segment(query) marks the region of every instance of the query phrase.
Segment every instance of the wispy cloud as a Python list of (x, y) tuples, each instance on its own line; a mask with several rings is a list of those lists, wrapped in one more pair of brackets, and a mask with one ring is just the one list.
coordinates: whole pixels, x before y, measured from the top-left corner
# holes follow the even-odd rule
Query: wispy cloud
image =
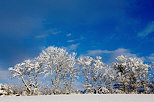
[(50, 29), (44, 32), (46, 34), (56, 35), (62, 32), (56, 29)]
[(66, 41), (70, 43), (76, 41), (74, 40), (67, 40), (69, 41)]
[(69, 37), (73, 34), (69, 33), (65, 35), (67, 36), (68, 37)]
[(103, 50), (89, 50), (87, 55), (95, 56), (104, 54), (105, 52), (105, 54), (108, 53), (113, 53), (113, 51)]
[(39, 34), (41, 35), (37, 35), (36, 38), (41, 39), (41, 38), (45, 38), (49, 35), (45, 34)]
[(102, 56), (104, 60), (107, 64), (112, 64), (110, 63), (114, 62), (116, 57), (122, 55), (130, 57), (137, 57), (137, 55), (132, 53), (131, 52), (129, 49), (121, 48), (119, 48), (115, 50), (99, 50), (101, 49), (95, 50), (89, 50), (86, 55), (91, 56)]
[(41, 39), (42, 38), (46, 38), (47, 36), (60, 34), (62, 32), (54, 29), (50, 29), (46, 31), (45, 31), (42, 33), (36, 36), (36, 38)]
[(136, 56), (136, 55), (131, 53), (129, 49), (121, 48), (119, 48), (115, 50), (110, 50), (112, 51), (108, 50), (89, 50), (87, 55), (95, 56), (104, 54), (108, 54), (121, 55), (123, 54), (129, 56)]
[(81, 43), (75, 43), (77, 44), (72, 44), (67, 47), (68, 50), (76, 50), (80, 44)]
[(144, 31), (139, 32), (138, 35), (140, 37), (145, 37), (152, 33), (153, 31), (154, 33), (154, 21), (153, 21), (145, 27), (146, 28), (142, 30)]
[(80, 38), (76, 39), (67, 40), (68, 43), (70, 43), (82, 40), (85, 38), (82, 36)]

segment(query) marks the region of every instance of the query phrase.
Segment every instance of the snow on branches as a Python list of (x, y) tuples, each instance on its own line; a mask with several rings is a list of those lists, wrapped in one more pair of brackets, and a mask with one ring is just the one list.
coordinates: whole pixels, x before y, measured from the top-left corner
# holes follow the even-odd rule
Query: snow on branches
[(61, 86), (65, 87), (64, 90), (68, 92), (72, 90), (72, 85), (73, 77), (75, 77), (76, 71), (77, 73), (75, 65), (76, 61), (75, 63), (75, 58), (76, 54), (74, 53), (69, 54), (66, 50), (61, 48), (55, 47), (48, 47), (48, 48), (42, 51), (37, 59), (42, 62), (43, 62), (43, 63), (45, 67), (48, 71), (46, 74), (46, 76), (50, 76), (51, 80), (52, 88), (54, 93), (59, 93), (61, 90)]
[(95, 59), (91, 58), (93, 57), (87, 56), (83, 56), (79, 58), (78, 59), (78, 64), (82, 67), (80, 68), (84, 68), (82, 70), (85, 77), (84, 85), (87, 91), (87, 89), (88, 89), (92, 90), (90, 89), (97, 89), (99, 88), (108, 90), (109, 89), (113, 86), (111, 84), (113, 83), (110, 81), (114, 80), (114, 77), (112, 72), (112, 68), (110, 68), (110, 67), (106, 65), (101, 61), (102, 57), (98, 56), (97, 55)]
[(23, 83), (26, 88), (27, 94), (32, 94), (33, 91), (35, 93), (37, 91), (38, 85), (38, 75), (43, 74), (47, 71), (43, 70), (42, 69), (42, 63), (39, 62), (35, 59), (31, 60), (30, 59), (23, 61), (24, 62), (18, 64), (13, 67), (9, 68), (10, 72), (11, 70), (12, 76), (13, 77), (17, 77), (21, 79)]
[(117, 62), (113, 63), (113, 66), (117, 72), (117, 76), (118, 80), (122, 83), (123, 91), (128, 92), (137, 92), (138, 87), (144, 87), (143, 83), (144, 84), (147, 82), (143, 82), (147, 79), (148, 69), (148, 65), (143, 63), (143, 62), (140, 58), (132, 57), (128, 57), (121, 55), (122, 56), (118, 56), (116, 59)]
[[(98, 56), (94, 58), (89, 56), (81, 56), (78, 58), (76, 58), (76, 53), (70, 53), (65, 50), (65, 49), (52, 46), (51, 46), (42, 51), (37, 57), (33, 59), (29, 59), (17, 64), (13, 67), (9, 68), (12, 74), (12, 77), (18, 77), (23, 83), (26, 89), (28, 95), (37, 94), (38, 94), (39, 90), (39, 85), (41, 84), (37, 81), (42, 78), (48, 78), (46, 79), (51, 82), (48, 86), (46, 95), (47, 93), (54, 94), (62, 94), (60, 93), (66, 94), (71, 93), (76, 91), (78, 90), (74, 90), (73, 84), (77, 81), (78, 81), (78, 83), (82, 84), (85, 89), (85, 91), (95, 93), (137, 93), (141, 92), (141, 88), (145, 89), (144, 90), (143, 93), (150, 93), (149, 89), (148, 88), (152, 86), (151, 91), (154, 86), (150, 80), (154, 81), (153, 80), (153, 64), (150, 68), (149, 65), (143, 63), (142, 59), (134, 57), (129, 57), (121, 55), (116, 58), (116, 62), (112, 63), (113, 64), (109, 66), (102, 62), (102, 57)], [(41, 80), (42, 82), (46, 84), (47, 82)], [(151, 71), (151, 73), (149, 73), (149, 68)]]

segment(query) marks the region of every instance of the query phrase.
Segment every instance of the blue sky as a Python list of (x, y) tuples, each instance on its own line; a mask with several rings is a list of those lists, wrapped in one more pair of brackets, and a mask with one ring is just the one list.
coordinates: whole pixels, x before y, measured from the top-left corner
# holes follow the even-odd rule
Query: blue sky
[[(0, 69), (2, 74), (8, 67), (13, 66), (18, 63), (26, 59), (36, 57), (41, 51), (43, 49), (49, 46), (53, 46), (64, 47), (70, 50), (78, 53), (78, 55), (87, 55), (94, 56), (99, 55), (104, 57), (103, 61), (108, 63), (113, 61), (113, 57), (116, 57), (117, 55), (124, 54), (130, 56), (137, 56), (142, 58), (146, 61), (154, 61), (154, 5), (154, 0), (0, 0)], [(1, 74), (0, 78), (4, 77)]]

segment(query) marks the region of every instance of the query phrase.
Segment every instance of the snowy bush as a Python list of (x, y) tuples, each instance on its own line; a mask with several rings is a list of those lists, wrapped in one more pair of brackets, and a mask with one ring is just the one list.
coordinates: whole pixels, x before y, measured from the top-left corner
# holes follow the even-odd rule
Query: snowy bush
[(6, 84), (0, 84), (0, 96), (3, 95), (13, 95), (14, 93), (11, 86), (10, 86)]

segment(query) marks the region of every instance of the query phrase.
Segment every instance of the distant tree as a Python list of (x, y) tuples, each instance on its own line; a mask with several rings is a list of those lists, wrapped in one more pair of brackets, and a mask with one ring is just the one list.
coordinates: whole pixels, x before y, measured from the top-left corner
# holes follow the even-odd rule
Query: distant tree
[(93, 57), (87, 56), (83, 56), (79, 58), (78, 57), (78, 62), (82, 69), (83, 74), (85, 78), (84, 83), (85, 90), (90, 89), (90, 90), (95, 89), (97, 92), (97, 88), (98, 89), (100, 88), (105, 89), (109, 91), (111, 89), (113, 80), (114, 78), (113, 73), (111, 71), (110, 67), (105, 65), (101, 60), (102, 58), (99, 56), (96, 57), (96, 59), (91, 58)]
[(149, 68), (150, 72), (149, 73), (149, 80), (152, 82), (154, 82), (154, 62), (152, 62), (151, 66)]
[(154, 62), (152, 62), (150, 67), (149, 68), (149, 75), (148, 73), (149, 85), (148, 86), (150, 91), (148, 92), (150, 93), (154, 93)]
[(122, 90), (127, 93), (132, 93), (130, 92), (137, 93), (139, 87), (143, 87), (145, 91), (146, 89), (146, 83), (148, 71), (148, 65), (143, 63), (144, 62), (140, 59), (135, 57), (128, 57), (121, 55), (116, 58), (116, 62), (112, 64), (114, 65), (113, 66), (117, 72), (117, 80), (119, 80), (119, 82), (120, 82), (122, 86)]
[(76, 54), (75, 53), (69, 54), (65, 49), (56, 47), (48, 47), (48, 48), (42, 51), (37, 59), (38, 60), (42, 62), (47, 71), (48, 69), (48, 73), (46, 73), (46, 76), (50, 76), (52, 88), (54, 94), (60, 93), (62, 91), (65, 93), (70, 93), (70, 92), (72, 89), (72, 84), (74, 77), (76, 77), (77, 70), (75, 66), (76, 60), (75, 62), (75, 58)]

